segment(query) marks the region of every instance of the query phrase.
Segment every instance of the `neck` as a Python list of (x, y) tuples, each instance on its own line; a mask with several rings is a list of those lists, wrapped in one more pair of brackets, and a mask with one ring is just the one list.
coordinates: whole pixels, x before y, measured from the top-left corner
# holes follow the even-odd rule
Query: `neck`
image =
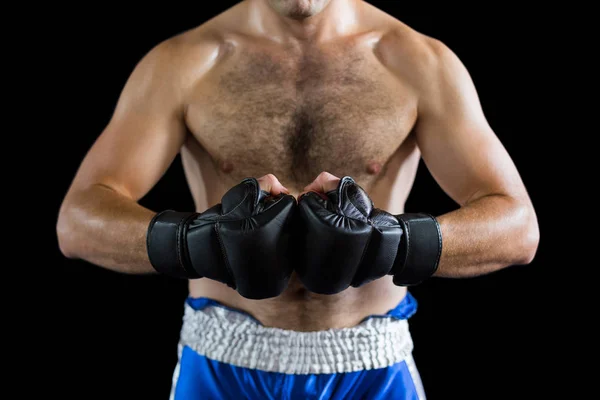
[(266, 0), (248, 0), (249, 22), (252, 27), (262, 34), (278, 42), (286, 42), (291, 40), (310, 41), (324, 41), (350, 33), (356, 28), (359, 0), (331, 0), (323, 10), (317, 14), (304, 18), (299, 19), (286, 17), (280, 14), (271, 7)]

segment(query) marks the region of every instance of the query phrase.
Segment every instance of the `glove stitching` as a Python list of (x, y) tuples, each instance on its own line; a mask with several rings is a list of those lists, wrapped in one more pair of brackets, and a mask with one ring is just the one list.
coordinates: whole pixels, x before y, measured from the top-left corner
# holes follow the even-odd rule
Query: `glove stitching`
[[(355, 204), (351, 198), (348, 198), (348, 199), (353, 206), (358, 210), (360, 210), (360, 208)], [(351, 219), (356, 221), (365, 222), (365, 221), (350, 217), (343, 214), (344, 217)], [(370, 222), (370, 220), (368, 216), (365, 216), (365, 219), (368, 221), (366, 222)], [(341, 209), (340, 210), (341, 212)]]
[(182, 252), (181, 248), (183, 236), (183, 226), (182, 222), (186, 219), (185, 216), (182, 216), (177, 224), (176, 248), (177, 249), (176, 253), (179, 266), (187, 273), (188, 273), (187, 269), (185, 267), (181, 258), (181, 252)]
[(408, 261), (411, 247), (410, 246), (410, 226), (411, 222), (409, 220), (406, 224), (406, 254), (403, 261), (403, 266), (402, 270), (404, 270)]
[(271, 203), (268, 207), (262, 209), (261, 213), (265, 212), (269, 210), (275, 206), (285, 198), (289, 196), (290, 195), (285, 195), (278, 198)]
[(434, 216), (430, 215), (429, 215), (432, 220), (434, 221), (438, 235), (438, 253), (436, 259), (436, 263), (435, 268), (433, 272), (434, 273), (436, 272), (439, 266), (439, 262), (441, 257), (442, 247), (442, 238), (441, 229), (439, 224)]
[[(152, 232), (153, 229), (160, 216), (166, 212), (166, 210), (155, 214), (152, 219), (149, 227), (148, 232)], [(147, 233), (146, 242), (147, 249), (151, 248), (152, 239), (152, 235), (148, 234)]]
[(229, 261), (219, 232), (219, 222), (221, 221), (217, 221), (214, 226), (215, 231), (217, 236), (217, 241), (218, 241), (224, 263), (225, 268), (228, 273), (233, 285), (233, 289), (237, 287), (233, 273), (229, 263)]
[(359, 262), (359, 266), (352, 280), (351, 285), (352, 285), (356, 284), (355, 279), (358, 272), (363, 270), (363, 265), (364, 259), (372, 239), (374, 226), (371, 223), (371, 231), (369, 232), (369, 236), (367, 242), (364, 247), (363, 251), (361, 255), (361, 258)]
[[(219, 219), (221, 219), (221, 217), (224, 217), (232, 213), (238, 208), (242, 205), (248, 196), (248, 193), (246, 193), (244, 197), (233, 209), (226, 213), (219, 216)], [(248, 217), (240, 219), (240, 220), (244, 219), (248, 219), (246, 218)]]
[(187, 242), (187, 237), (189, 230), (190, 222), (200, 214), (197, 213), (193, 213), (184, 218), (185, 220), (182, 225), (183, 225), (181, 237), (183, 241), (185, 237), (185, 242), (182, 241), (182, 249), (180, 250), (182, 259), (181, 263), (183, 268), (187, 274), (191, 278), (197, 278), (202, 277), (202, 274), (195, 269), (190, 256), (189, 245)]

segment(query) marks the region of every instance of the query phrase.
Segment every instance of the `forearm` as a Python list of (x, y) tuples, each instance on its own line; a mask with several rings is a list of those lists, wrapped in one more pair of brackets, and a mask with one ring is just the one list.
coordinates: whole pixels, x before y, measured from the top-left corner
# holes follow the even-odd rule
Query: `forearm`
[(472, 277), (493, 272), (512, 265), (520, 265), (530, 263), (534, 256), (537, 248), (539, 232), (533, 208), (529, 204), (525, 204), (507, 196), (497, 195), (490, 195), (478, 199), (456, 210), (438, 217), (441, 229), (443, 241), (443, 247), (439, 267), (435, 276), (444, 277)]
[(146, 236), (149, 223), (155, 213), (141, 206), (134, 201), (108, 187), (100, 185), (93, 185), (87, 189), (68, 194), (60, 210), (57, 226), (57, 233), (61, 250), (65, 256), (84, 260), (105, 268), (120, 272), (136, 274), (150, 273), (154, 271), (148, 257), (146, 246)]

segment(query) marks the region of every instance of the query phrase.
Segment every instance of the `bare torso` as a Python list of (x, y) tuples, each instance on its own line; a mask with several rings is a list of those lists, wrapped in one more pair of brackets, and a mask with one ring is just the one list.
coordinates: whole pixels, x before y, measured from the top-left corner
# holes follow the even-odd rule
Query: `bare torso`
[[(236, 7), (209, 23), (211, 32), (217, 32), (223, 43), (213, 67), (195, 83), (187, 100), (186, 119), (189, 134), (181, 153), (184, 168), (198, 212), (218, 203), (226, 190), (248, 176), (259, 177), (272, 172), (295, 196), (323, 170), (338, 176), (350, 175), (367, 190), (377, 207), (395, 214), (401, 213), (414, 180), (420, 156), (411, 132), (416, 120), (416, 95), (410, 85), (387, 67), (380, 53), (382, 38), (390, 24), (400, 23), (368, 6), (369, 26), (355, 35), (318, 44), (295, 45), (265, 40), (246, 33), (231, 23), (242, 10)], [(355, 325), (367, 315), (386, 313), (406, 295), (406, 289), (394, 285), (389, 277), (331, 296), (317, 295), (306, 291), (296, 277), (292, 276), (288, 289), (278, 298), (258, 301), (246, 299), (221, 283), (205, 279), (190, 281), (190, 295), (210, 297), (233, 307), (247, 311), (267, 326), (308, 331)]]
[[(475, 277), (514, 265), (530, 264), (538, 247), (539, 229), (535, 211), (515, 164), (485, 118), (473, 81), (459, 58), (443, 43), (416, 31), (364, 1), (330, 0), (327, 8), (302, 20), (282, 19), (285, 6), (289, 15), (298, 16), (297, 3), (280, 0), (245, 0), (200, 26), (161, 42), (143, 58), (129, 77), (109, 123), (86, 155), (62, 203), (56, 227), (61, 253), (116, 271), (133, 274), (157, 272), (148, 255), (147, 233), (156, 212), (137, 203), (157, 183), (179, 152), (197, 212), (218, 204), (226, 191), (250, 175), (271, 182), (274, 195), (284, 190), (271, 173), (295, 196), (306, 190), (328, 191), (340, 176), (350, 175), (368, 192), (377, 207), (395, 214), (403, 213), (421, 158), (439, 187), (458, 205), (457, 209), (437, 217), (444, 243), (435, 277)], [(192, 280), (189, 287), (191, 297), (205, 296), (248, 312), (267, 326), (309, 331), (352, 326), (368, 315), (386, 313), (406, 296), (406, 289), (395, 286), (389, 276), (329, 297), (307, 292), (294, 275), (287, 290), (277, 298), (258, 301), (247, 300), (224, 285), (207, 279)], [(312, 2), (302, 2), (305, 11), (312, 11)], [(280, 15), (269, 4), (276, 4)]]

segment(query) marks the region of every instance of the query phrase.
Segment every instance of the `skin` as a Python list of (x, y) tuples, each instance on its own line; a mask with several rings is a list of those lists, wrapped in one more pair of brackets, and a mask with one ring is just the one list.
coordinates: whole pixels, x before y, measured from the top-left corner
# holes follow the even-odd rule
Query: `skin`
[[(457, 203), (457, 210), (438, 216), (444, 243), (437, 277), (466, 278), (490, 273), (511, 266), (531, 263), (537, 251), (539, 232), (535, 211), (515, 165), (486, 120), (473, 83), (464, 65), (446, 45), (417, 31), (366, 3), (358, 0), (246, 0), (200, 26), (157, 44), (138, 64), (125, 85), (112, 118), (84, 158), (60, 208), (57, 226), (60, 249), (66, 257), (81, 259), (111, 270), (134, 274), (154, 273), (147, 256), (145, 239), (148, 225), (156, 210), (145, 209), (137, 202), (155, 185), (179, 153), (198, 213), (219, 202), (224, 192), (247, 176), (260, 177), (261, 187), (275, 195), (283, 191), (298, 196), (307, 191), (326, 192), (335, 188), (340, 176), (350, 175), (368, 192), (377, 207), (400, 215), (414, 180), (420, 157), (442, 189)], [(310, 294), (293, 274), (287, 290), (277, 298), (257, 301), (245, 299), (219, 282), (203, 279), (189, 281), (190, 296), (206, 296), (251, 313), (266, 326), (306, 331), (353, 326), (368, 315), (386, 313), (406, 295), (406, 288), (394, 286), (390, 276), (331, 296)]]
[(268, 5), (280, 15), (286, 18), (301, 21), (305, 20), (310, 17), (321, 13), (325, 7), (329, 4), (330, 0), (268, 0)]

